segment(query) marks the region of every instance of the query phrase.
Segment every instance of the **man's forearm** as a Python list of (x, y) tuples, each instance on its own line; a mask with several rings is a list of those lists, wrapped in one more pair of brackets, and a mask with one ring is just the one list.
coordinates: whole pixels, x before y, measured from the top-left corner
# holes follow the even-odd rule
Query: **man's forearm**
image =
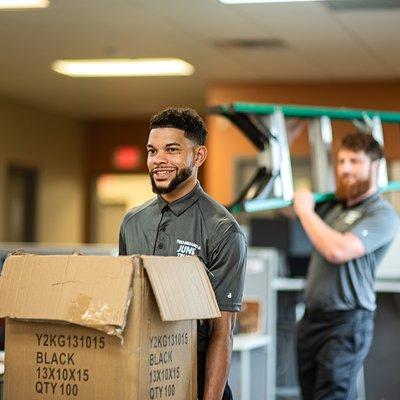
[(205, 387), (203, 400), (221, 400), (228, 377), (230, 366), (233, 341), (232, 333), (228, 336), (224, 335), (213, 334), (210, 339), (207, 351), (205, 374)]
[(340, 263), (348, 260), (349, 259), (361, 256), (363, 252), (363, 248), (359, 240), (352, 235), (350, 236), (337, 231), (332, 228), (323, 221), (314, 211), (310, 210), (310, 211), (300, 213), (298, 216), (307, 235), (314, 246), (327, 260), (333, 263)]

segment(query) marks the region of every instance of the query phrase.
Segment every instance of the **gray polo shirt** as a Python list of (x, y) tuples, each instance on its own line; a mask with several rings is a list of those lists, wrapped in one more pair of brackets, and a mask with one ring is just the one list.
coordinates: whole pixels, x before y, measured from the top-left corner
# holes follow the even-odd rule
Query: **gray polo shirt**
[(305, 298), (307, 308), (317, 310), (327, 311), (364, 309), (373, 311), (376, 307), (374, 285), (375, 271), (393, 239), (399, 224), (398, 216), (392, 206), (375, 193), (360, 203), (351, 207), (346, 207), (343, 203), (335, 202), (322, 218), (330, 227), (342, 233), (350, 232), (358, 237), (365, 246), (366, 254), (359, 258), (351, 260), (342, 264), (331, 264), (318, 252), (314, 251), (310, 261)]
[(215, 201), (203, 191), (199, 183), (189, 194), (169, 204), (159, 196), (136, 208), (127, 213), (121, 225), (119, 246), (121, 255), (139, 254), (165, 256), (198, 256), (204, 264), (215, 293), (219, 308), (223, 311), (240, 311), (243, 290), (247, 249), (245, 239), (236, 221), (225, 208)]

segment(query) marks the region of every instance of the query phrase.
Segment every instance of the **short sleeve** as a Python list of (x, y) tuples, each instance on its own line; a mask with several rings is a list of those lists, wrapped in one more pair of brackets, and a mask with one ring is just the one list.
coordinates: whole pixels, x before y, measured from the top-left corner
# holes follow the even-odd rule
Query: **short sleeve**
[(222, 236), (214, 248), (211, 255), (211, 263), (207, 266), (209, 271), (209, 277), (214, 290), (219, 307), (221, 311), (228, 311), (235, 312), (240, 311), (242, 298), (245, 275), (247, 252), (247, 245), (243, 233), (239, 231), (231, 231)]
[(399, 219), (393, 208), (389, 207), (381, 207), (366, 213), (351, 229), (350, 232), (357, 236), (362, 241), (367, 253), (370, 253), (385, 245), (389, 244), (393, 239), (398, 228), (399, 223)]

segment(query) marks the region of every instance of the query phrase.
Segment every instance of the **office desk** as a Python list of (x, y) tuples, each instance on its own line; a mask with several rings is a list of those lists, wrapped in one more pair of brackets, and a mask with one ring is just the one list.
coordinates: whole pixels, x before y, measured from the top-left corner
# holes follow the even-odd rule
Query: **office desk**
[[(301, 278), (286, 278), (278, 277), (272, 280), (272, 289), (280, 291), (302, 291), (305, 287), (305, 279)], [(400, 279), (377, 279), (375, 282), (375, 288), (376, 292), (381, 293), (400, 293)]]
[(240, 400), (250, 400), (251, 396), (251, 365), (250, 360), (251, 354), (251, 350), (267, 346), (271, 343), (271, 339), (268, 335), (246, 334), (240, 334), (234, 335), (233, 344), (233, 352), (240, 352)]
[[(363, 371), (359, 374), (357, 387), (358, 389), (359, 399), (364, 399), (368, 396), (374, 398), (382, 398), (390, 392), (393, 392), (393, 398), (398, 398), (400, 391), (400, 384), (395, 384), (394, 381), (399, 381), (393, 376), (389, 376), (387, 371), (397, 370), (398, 365), (390, 358), (391, 365), (389, 367), (388, 362), (384, 363), (378, 374), (374, 366), (381, 360), (384, 354), (392, 354), (394, 359), (398, 359), (399, 352), (395, 349), (393, 344), (394, 337), (389, 336), (389, 332), (396, 332), (400, 324), (399, 319), (400, 315), (394, 306), (395, 301), (388, 301), (392, 296), (400, 293), (400, 279), (386, 279), (378, 278), (375, 282), (375, 289), (377, 293), (377, 297), (378, 307), (375, 319), (375, 330), (374, 339), (368, 356), (365, 362)], [(276, 312), (276, 297), (278, 293), (301, 292), (305, 287), (306, 279), (274, 277), (271, 281), (272, 300), (270, 312)], [(386, 382), (380, 386), (388, 387), (390, 383), (392, 387), (384, 390), (379, 388), (379, 382)], [(279, 393), (283, 392), (278, 388)]]

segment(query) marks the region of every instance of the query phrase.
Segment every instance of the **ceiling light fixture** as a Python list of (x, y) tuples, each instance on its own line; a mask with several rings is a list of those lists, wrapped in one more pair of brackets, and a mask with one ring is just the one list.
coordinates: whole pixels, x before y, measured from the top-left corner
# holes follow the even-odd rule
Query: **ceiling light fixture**
[(328, 1), (326, 0), (219, 0), (221, 3), (226, 4), (246, 4), (265, 3), (277, 3), (296, 2), (317, 1)]
[(49, 0), (0, 0), (0, 9), (20, 9), (41, 8), (45, 8), (49, 6)]
[(119, 77), (142, 76), (186, 76), (191, 75), (194, 71), (194, 67), (190, 64), (181, 59), (169, 58), (139, 59), (98, 59), (76, 60), (61, 60), (55, 61), (52, 65), (52, 69), (57, 72), (72, 77)]

